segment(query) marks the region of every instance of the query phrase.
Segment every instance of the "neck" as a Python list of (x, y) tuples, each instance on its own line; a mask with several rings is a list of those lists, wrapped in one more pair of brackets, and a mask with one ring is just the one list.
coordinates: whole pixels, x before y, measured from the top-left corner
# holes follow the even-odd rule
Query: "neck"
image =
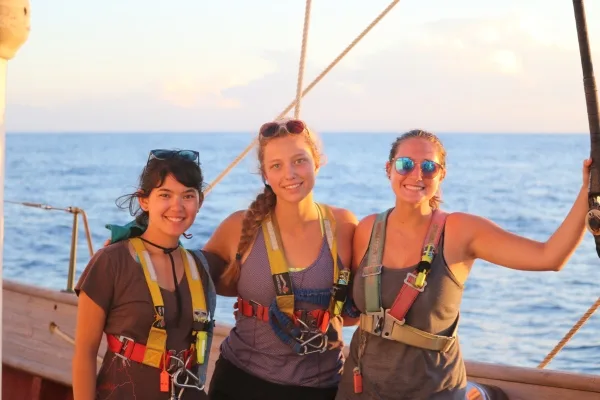
[(432, 214), (432, 210), (428, 203), (426, 202), (418, 204), (409, 204), (397, 201), (396, 202), (395, 207), (390, 216), (390, 219), (394, 221), (399, 226), (411, 228), (415, 228), (429, 222)]
[[(152, 225), (150, 224), (145, 232), (140, 236), (144, 239), (156, 245), (166, 248), (173, 248), (178, 247), (178, 243), (179, 237), (175, 237), (167, 235), (155, 229), (152, 229)], [(154, 252), (158, 252), (162, 253), (163, 251), (156, 247), (152, 246), (146, 246), (147, 250), (152, 253)]]
[(314, 202), (312, 193), (311, 193), (298, 203), (289, 203), (282, 201), (278, 201), (275, 207), (275, 215), (281, 230), (294, 231), (303, 230), (306, 224), (318, 219), (319, 215)]

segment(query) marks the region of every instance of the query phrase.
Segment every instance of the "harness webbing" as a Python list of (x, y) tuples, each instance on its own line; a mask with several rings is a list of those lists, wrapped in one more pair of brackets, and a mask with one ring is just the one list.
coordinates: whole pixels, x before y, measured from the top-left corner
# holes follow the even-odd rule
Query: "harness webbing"
[[(399, 320), (403, 320), (406, 314), (419, 293), (423, 291), (426, 284), (426, 278), (431, 268), (431, 264), (436, 253), (436, 248), (439, 242), (447, 214), (440, 210), (434, 210), (431, 219), (427, 234), (424, 240), (422, 257), (414, 273), (409, 273), (390, 310), (390, 314)], [(377, 215), (371, 234), (371, 238), (367, 255), (367, 266), (363, 268), (363, 277), (365, 277), (365, 297), (367, 313), (381, 311), (381, 276), (387, 221), (391, 209)]]
[(327, 313), (319, 327), (321, 334), (325, 334), (329, 327), (330, 318), (342, 314), (347, 295), (347, 289), (350, 278), (350, 270), (345, 268), (340, 271), (338, 261), (338, 256), (335, 218), (330, 207), (322, 204), (315, 203), (318, 213), (322, 236), (326, 238), (333, 261), (333, 284), (332, 289), (322, 290), (294, 290), (290, 274), (290, 269), (285, 255), (278, 225), (274, 213), (266, 217), (262, 224), (262, 228), (276, 294), (276, 298), (269, 307), (269, 322), (273, 330), (282, 341), (291, 345), (297, 353), (306, 352), (306, 342), (303, 338), (303, 335), (309, 327), (303, 331), (301, 323), (295, 315), (295, 301), (308, 302), (327, 309)]
[[(155, 320), (150, 329), (144, 358), (142, 363), (151, 366), (158, 368), (166, 350), (166, 344), (167, 336), (164, 315), (164, 303), (157, 280), (156, 272), (152, 263), (150, 256), (140, 238), (132, 238), (130, 241), (135, 250), (142, 267), (152, 299), (155, 312)], [(192, 346), (196, 349), (197, 364), (204, 364), (206, 354), (210, 350), (207, 346), (208, 315), (204, 290), (194, 258), (184, 248), (180, 247), (184, 268), (192, 299), (193, 317), (193, 329), (192, 333), (195, 342)]]

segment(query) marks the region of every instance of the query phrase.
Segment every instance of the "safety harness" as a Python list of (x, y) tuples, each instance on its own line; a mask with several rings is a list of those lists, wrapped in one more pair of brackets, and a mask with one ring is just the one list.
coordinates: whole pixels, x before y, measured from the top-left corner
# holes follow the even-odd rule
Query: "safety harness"
[[(276, 294), (276, 297), (269, 306), (264, 306), (252, 300), (247, 300), (240, 297), (234, 306), (239, 314), (249, 317), (255, 317), (262, 321), (268, 322), (275, 333), (283, 342), (291, 346), (295, 352), (301, 355), (326, 351), (328, 342), (327, 331), (329, 330), (331, 318), (341, 315), (345, 309), (345, 305), (350, 277), (350, 270), (345, 268), (340, 270), (338, 261), (335, 218), (330, 208), (323, 204), (316, 203), (321, 227), (321, 232), (326, 238), (332, 256), (334, 267), (333, 275), (334, 281), (331, 289), (319, 290), (295, 290), (292, 285), (289, 266), (285, 256), (278, 226), (274, 214), (268, 215), (262, 223), (262, 228)], [(305, 302), (317, 305), (321, 308), (313, 311), (295, 310), (295, 301)]]
[[(107, 334), (108, 349), (125, 360), (129, 360), (160, 369), (160, 391), (165, 392), (171, 391), (173, 398), (178, 398), (175, 393), (175, 386), (182, 388), (193, 388), (202, 391), (204, 388), (214, 325), (214, 317), (216, 301), (216, 292), (212, 279), (208, 279), (208, 290), (205, 298), (205, 293), (201, 277), (194, 258), (191, 253), (179, 246), (190, 291), (193, 311), (192, 340), (190, 348), (177, 354), (175, 351), (166, 349), (167, 334), (164, 316), (164, 304), (158, 283), (156, 273), (149, 254), (139, 238), (129, 239), (135, 251), (142, 267), (151, 296), (155, 312), (155, 320), (152, 324), (146, 344), (139, 343), (128, 337)], [(209, 264), (201, 251), (195, 253), (208, 275)], [(198, 365), (198, 370), (196, 374), (191, 371), (192, 367)], [(193, 384), (188, 384), (191, 378)]]
[(418, 295), (424, 291), (427, 284), (426, 279), (429, 273), (444, 226), (447, 214), (440, 210), (434, 210), (429, 228), (424, 242), (422, 258), (414, 272), (408, 274), (391, 308), (385, 310), (381, 305), (381, 275), (387, 220), (391, 209), (377, 215), (372, 231), (367, 256), (367, 264), (363, 269), (362, 275), (365, 280), (365, 313), (360, 314), (360, 335), (357, 365), (354, 369), (354, 377), (355, 393), (362, 393), (362, 379), (360, 361), (365, 349), (367, 337), (365, 333), (396, 341), (412, 346), (434, 351), (445, 352), (449, 350), (455, 342), (458, 319), (455, 323), (451, 336), (444, 336), (436, 335), (417, 329), (406, 324), (405, 317)]

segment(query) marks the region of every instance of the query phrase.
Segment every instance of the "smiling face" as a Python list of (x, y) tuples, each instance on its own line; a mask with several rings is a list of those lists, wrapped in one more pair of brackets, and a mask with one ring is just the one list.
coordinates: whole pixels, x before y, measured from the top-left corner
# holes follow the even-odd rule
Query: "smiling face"
[(264, 179), (271, 187), (277, 197), (278, 201), (285, 201), (291, 203), (297, 203), (306, 197), (313, 189), (318, 169), (312, 148), (305, 134), (286, 134), (269, 139), (264, 145), (262, 153), (262, 170)]
[(435, 209), (439, 201), (436, 197), (441, 182), (445, 176), (445, 154), (438, 139), (434, 136), (428, 137), (425, 133), (421, 136), (417, 134), (402, 137), (395, 142), (392, 148), (391, 160), (386, 163), (386, 170), (390, 179), (391, 185), (398, 201), (415, 205), (428, 204)]
[(142, 209), (147, 211), (149, 215), (148, 230), (165, 237), (174, 238), (179, 238), (193, 224), (201, 204), (199, 191), (194, 188), (188, 187), (179, 182), (172, 174), (168, 174), (161, 185), (153, 189), (148, 197), (138, 199)]

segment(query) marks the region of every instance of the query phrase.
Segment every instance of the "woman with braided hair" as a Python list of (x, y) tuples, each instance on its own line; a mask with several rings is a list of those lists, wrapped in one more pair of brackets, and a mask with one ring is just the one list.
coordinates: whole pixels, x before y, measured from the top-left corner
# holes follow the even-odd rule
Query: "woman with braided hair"
[(334, 399), (344, 362), (342, 351), (342, 325), (357, 322), (342, 314), (349, 282), (352, 240), (357, 219), (350, 211), (317, 203), (313, 199), (313, 188), (322, 160), (315, 134), (301, 120), (284, 120), (265, 123), (259, 131), (258, 157), (264, 188), (247, 210), (235, 212), (222, 222), (203, 249), (219, 256), (229, 264), (220, 278), (214, 277), (219, 294), (237, 297), (236, 325), (221, 345), (221, 355), (216, 364), (209, 391), (210, 399)]

